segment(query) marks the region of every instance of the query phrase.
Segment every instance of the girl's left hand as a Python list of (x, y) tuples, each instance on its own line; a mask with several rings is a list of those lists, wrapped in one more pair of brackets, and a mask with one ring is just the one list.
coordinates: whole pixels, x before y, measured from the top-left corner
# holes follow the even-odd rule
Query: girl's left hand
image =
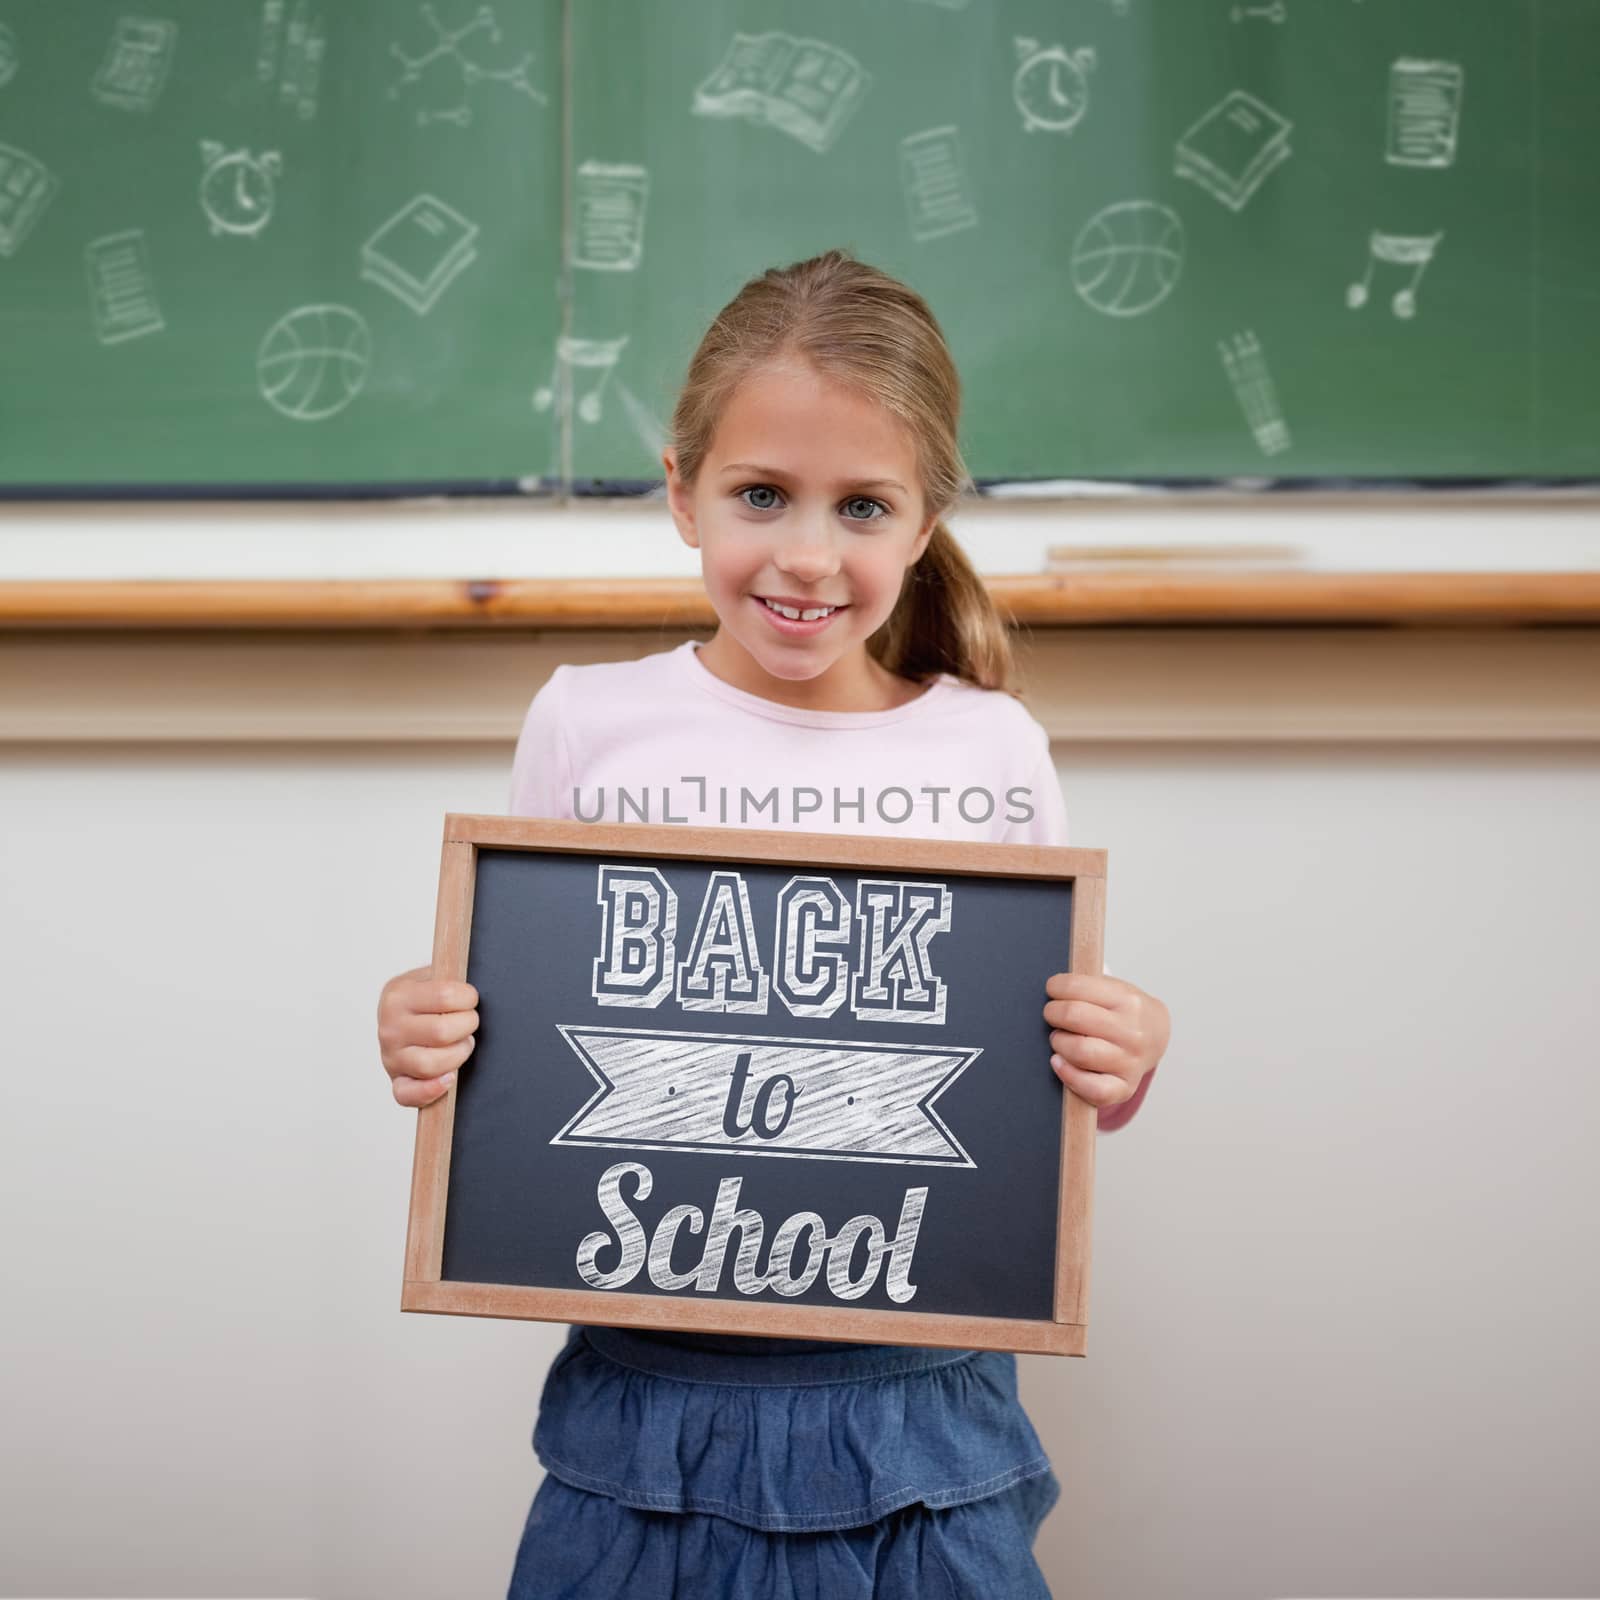
[(1051, 1028), (1052, 1067), (1065, 1085), (1080, 1097), (1098, 1107), (1120, 1104), (1135, 1095), (1142, 1079), (1161, 1060), (1170, 1038), (1170, 1017), (1162, 1001), (1119, 978), (1062, 972), (1050, 976), (1046, 983), (1047, 1000), (1042, 1015)]

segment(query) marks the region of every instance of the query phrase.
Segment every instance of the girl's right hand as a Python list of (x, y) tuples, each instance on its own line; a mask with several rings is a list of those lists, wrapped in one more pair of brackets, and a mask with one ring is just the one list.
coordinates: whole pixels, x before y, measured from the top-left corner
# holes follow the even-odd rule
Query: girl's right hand
[(412, 969), (390, 979), (382, 989), (377, 1011), (378, 1037), (383, 1068), (391, 1079), (394, 1100), (404, 1107), (420, 1108), (442, 1097), (455, 1081), (456, 1070), (470, 1055), (479, 1021), (477, 988), (463, 981), (433, 980), (430, 965)]

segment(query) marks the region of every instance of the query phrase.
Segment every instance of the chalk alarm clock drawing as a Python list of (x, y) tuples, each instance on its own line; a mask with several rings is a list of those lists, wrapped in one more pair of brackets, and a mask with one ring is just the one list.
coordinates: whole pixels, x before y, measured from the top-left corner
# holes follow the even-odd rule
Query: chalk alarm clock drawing
[(1084, 1354), (1095, 1108), (1066, 1092), (1050, 1068), (1044, 980), (1056, 970), (1100, 972), (1106, 852), (1025, 845), (452, 815), (446, 818), (433, 958), (434, 976), (466, 978), (479, 992), (477, 1044), (454, 1089), (419, 1113), (401, 1309), (843, 1340)]

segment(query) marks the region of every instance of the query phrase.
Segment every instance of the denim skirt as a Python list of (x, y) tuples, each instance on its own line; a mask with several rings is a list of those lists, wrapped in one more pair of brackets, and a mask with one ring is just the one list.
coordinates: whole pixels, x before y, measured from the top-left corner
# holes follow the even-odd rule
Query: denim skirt
[(858, 1597), (1047, 1599), (1050, 1592), (1031, 1550), (1037, 1529), (1059, 1496), (1060, 1485), (1017, 1396), (1015, 1356), (1006, 1353), (585, 1327), (573, 1327), (545, 1382), (532, 1444), (547, 1474), (533, 1499), (516, 1554), (507, 1600), (594, 1600), (614, 1596), (854, 1600)]

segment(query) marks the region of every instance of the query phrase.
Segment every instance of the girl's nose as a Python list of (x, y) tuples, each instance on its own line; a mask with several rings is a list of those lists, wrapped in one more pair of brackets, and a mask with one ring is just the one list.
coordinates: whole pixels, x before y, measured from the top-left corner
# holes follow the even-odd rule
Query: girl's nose
[(792, 531), (775, 553), (774, 560), (779, 569), (801, 581), (811, 582), (827, 577), (838, 569), (839, 562), (835, 539), (831, 531), (825, 528), (803, 528)]

